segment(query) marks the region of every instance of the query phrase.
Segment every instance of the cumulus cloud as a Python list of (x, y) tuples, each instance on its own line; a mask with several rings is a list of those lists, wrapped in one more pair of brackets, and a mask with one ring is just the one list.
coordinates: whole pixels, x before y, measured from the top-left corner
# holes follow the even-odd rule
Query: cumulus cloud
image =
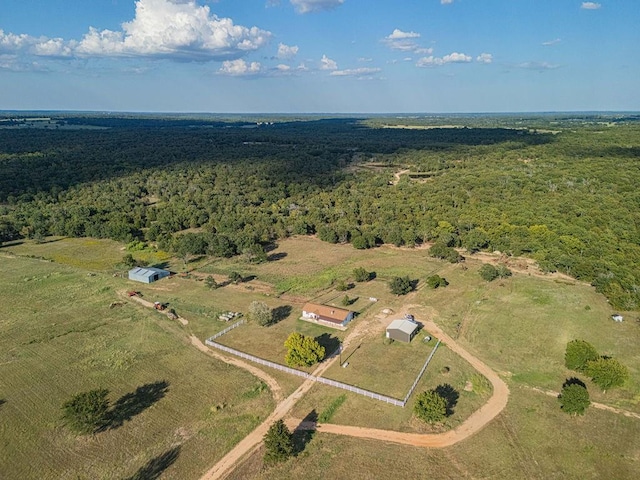
[(237, 59), (235, 60), (228, 60), (223, 62), (222, 66), (219, 70), (220, 74), (232, 76), (239, 76), (254, 75), (261, 72), (261, 64), (257, 62), (253, 62), (249, 63), (242, 59)]
[(493, 62), (493, 58), (492, 54), (486, 53), (481, 53), (480, 55), (476, 57), (476, 61), (480, 63), (487, 64), (489, 64)]
[(594, 10), (600, 9), (601, 8), (601, 4), (600, 3), (592, 2), (582, 2), (581, 7), (581, 9)]
[(543, 42), (542, 45), (545, 46), (552, 46), (557, 44), (561, 42), (561, 38), (557, 38), (552, 40)]
[(383, 39), (383, 42), (390, 48), (394, 50), (405, 51), (414, 51), (420, 47), (416, 39), (420, 38), (420, 34), (412, 31), (406, 32), (399, 29), (394, 29), (392, 33)]
[(281, 72), (287, 72), (291, 70), (291, 68), (289, 65), (283, 64), (278, 64), (276, 67), (277, 70)]
[(361, 68), (352, 69), (338, 70), (333, 71), (329, 74), (332, 76), (344, 76), (361, 77), (370, 76), (380, 72), (382, 70), (379, 68), (371, 68), (363, 67)]
[(441, 66), (450, 63), (468, 63), (472, 61), (472, 57), (463, 53), (454, 52), (446, 56), (441, 57), (437, 57), (431, 56), (421, 58), (417, 61), (416, 65), (420, 67)]
[(0, 30), (0, 51), (26, 52), (35, 55), (57, 57), (143, 57), (198, 61), (235, 59), (264, 46), (270, 39), (272, 33), (255, 27), (236, 26), (231, 18), (220, 18), (213, 14), (208, 6), (198, 6), (195, 0), (137, 0), (135, 6), (135, 17), (129, 22), (124, 22), (119, 31), (101, 30), (93, 27), (79, 40), (50, 39), (43, 37), (38, 38), (25, 35), (6, 34)]
[(446, 5), (451, 4), (455, 1), (453, 0), (442, 0), (439, 2), (443, 5)]
[(282, 59), (291, 59), (296, 56), (299, 50), (299, 46), (290, 46), (280, 43), (278, 46), (277, 58)]
[(320, 62), (321, 63), (320, 68), (322, 70), (337, 70), (337, 63), (333, 60), (329, 58), (325, 55), (324, 54)]
[(345, 0), (290, 0), (290, 2), (294, 7), (298, 13), (303, 14), (328, 10), (335, 8), (343, 4)]

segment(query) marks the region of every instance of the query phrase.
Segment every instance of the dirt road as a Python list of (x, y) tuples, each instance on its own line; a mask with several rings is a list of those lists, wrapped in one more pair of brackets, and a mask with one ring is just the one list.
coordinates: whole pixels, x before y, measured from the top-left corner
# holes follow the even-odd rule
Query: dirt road
[[(316, 382), (308, 379), (289, 396), (277, 405), (275, 409), (264, 422), (248, 435), (207, 472), (201, 478), (201, 480), (212, 480), (224, 478), (242, 458), (256, 450), (262, 442), (264, 436), (272, 423), (285, 417), (287, 413), (291, 410), (298, 400), (303, 397)], [(321, 376), (339, 357), (333, 357), (322, 363), (312, 374), (314, 376)]]
[(464, 422), (453, 430), (440, 434), (421, 434), (407, 433), (362, 427), (328, 424), (306, 424), (297, 419), (289, 419), (287, 423), (291, 426), (298, 426), (302, 429), (316, 429), (321, 432), (378, 440), (421, 447), (438, 448), (448, 447), (465, 439), (478, 432), (496, 417), (506, 406), (509, 394), (509, 390), (506, 384), (492, 369), (458, 345), (455, 341), (432, 322), (427, 321), (424, 328), (445, 343), (451, 350), (470, 363), (473, 367), (490, 381), (493, 387), (493, 394), (487, 402)]

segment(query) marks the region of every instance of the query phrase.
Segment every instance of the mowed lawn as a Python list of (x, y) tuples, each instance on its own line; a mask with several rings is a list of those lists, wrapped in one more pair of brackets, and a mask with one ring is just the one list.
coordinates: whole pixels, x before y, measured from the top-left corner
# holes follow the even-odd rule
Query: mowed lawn
[[(270, 393), (250, 374), (210, 358), (190, 346), (183, 327), (154, 312), (129, 302), (119, 307), (109, 308), (112, 302), (122, 299), (115, 294), (125, 281), (102, 274), (88, 276), (86, 271), (44, 261), (0, 256), (0, 419), (0, 477), (10, 479), (94, 479), (155, 478), (162, 472), (164, 478), (198, 478), (264, 418), (274, 406)], [(112, 405), (121, 400), (117, 413), (122, 421), (95, 435), (78, 436), (63, 426), (61, 405), (74, 394), (96, 388), (107, 388)]]

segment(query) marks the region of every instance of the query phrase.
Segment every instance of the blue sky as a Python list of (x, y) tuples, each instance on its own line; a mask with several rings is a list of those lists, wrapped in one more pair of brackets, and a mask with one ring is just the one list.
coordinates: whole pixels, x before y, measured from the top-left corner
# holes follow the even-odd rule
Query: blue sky
[(602, 0), (597, 3), (571, 0), (1, 0), (0, 5), (0, 109), (143, 111), (148, 112), (284, 112), (301, 113), (478, 112), (640, 110), (640, 6), (637, 0)]

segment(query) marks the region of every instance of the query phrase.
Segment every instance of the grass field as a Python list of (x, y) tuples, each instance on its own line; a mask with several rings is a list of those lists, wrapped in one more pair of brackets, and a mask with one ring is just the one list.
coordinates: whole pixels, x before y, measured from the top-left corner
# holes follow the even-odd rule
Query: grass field
[[(144, 308), (128, 303), (110, 310), (109, 305), (118, 298), (115, 292), (123, 281), (110, 275), (87, 276), (87, 272), (59, 264), (24, 258), (10, 258), (0, 255), (0, 343), (0, 477), (10, 479), (64, 479), (127, 478), (141, 472), (166, 468), (163, 478), (196, 478), (252, 429), (273, 408), (273, 400), (257, 379), (245, 372), (209, 358), (188, 345), (186, 334), (177, 323)], [(112, 405), (120, 399), (120, 410), (114, 409), (124, 421), (96, 435), (77, 436), (64, 427), (61, 418), (61, 405), (74, 394), (94, 388), (109, 388)]]
[[(333, 435), (316, 433), (297, 457), (279, 465), (265, 468), (262, 462), (263, 451), (258, 451), (233, 472), (229, 480), (247, 479), (268, 480), (346, 478), (358, 480), (403, 478), (410, 479), (442, 479), (463, 478), (486, 479), (539, 479), (556, 478), (569, 479), (602, 478), (622, 480), (639, 478), (640, 474), (639, 454), (637, 441), (638, 421), (611, 413), (590, 409), (585, 417), (571, 417), (561, 412), (556, 399), (512, 386), (512, 393), (506, 410), (478, 434), (455, 446), (443, 449), (425, 449)], [(363, 411), (351, 410), (351, 415), (357, 418)]]
[[(268, 412), (273, 402), (255, 378), (196, 353), (186, 343), (186, 334), (195, 333), (201, 340), (229, 325), (216, 319), (220, 311), (245, 311), (252, 300), (264, 301), (272, 307), (292, 307), (287, 318), (270, 328), (247, 324), (222, 337), (220, 342), (283, 364), (285, 337), (292, 331), (342, 339), (357, 327), (364, 333), (347, 369), (333, 367), (326, 376), (402, 398), (407, 390), (433, 344), (403, 344), (382, 345), (383, 324), (394, 316), (380, 317), (385, 307), (399, 313), (409, 307), (419, 320), (433, 320), (470, 352), (488, 364), (509, 383), (511, 394), (506, 410), (480, 433), (453, 447), (441, 450), (426, 450), (316, 433), (297, 458), (280, 466), (263, 470), (260, 453), (253, 456), (231, 477), (267, 479), (308, 478), (636, 478), (640, 477), (639, 420), (590, 408), (584, 417), (569, 417), (561, 412), (556, 399), (531, 391), (530, 387), (559, 390), (566, 378), (577, 375), (565, 369), (563, 359), (566, 343), (574, 337), (590, 341), (601, 353), (616, 357), (629, 367), (630, 379), (623, 387), (603, 393), (583, 376), (593, 400), (640, 413), (640, 326), (637, 312), (624, 312), (624, 323), (612, 322), (610, 305), (592, 287), (552, 276), (519, 274), (487, 284), (478, 277), (479, 262), (469, 257), (464, 265), (452, 265), (429, 258), (426, 250), (387, 247), (363, 251), (304, 237), (283, 240), (271, 254), (276, 260), (252, 266), (238, 259), (200, 260), (201, 272), (224, 275), (236, 270), (257, 280), (212, 290), (196, 279), (172, 278), (147, 286), (112, 277), (113, 265), (122, 259), (121, 244), (84, 239), (10, 246), (0, 250), (54, 259), (58, 264), (23, 258), (1, 258), (0, 296), (11, 300), (0, 304), (0, 416), (0, 471), (12, 478), (127, 478), (154, 458), (169, 465), (166, 478), (197, 478)], [(464, 361), (442, 345), (415, 392), (447, 384), (460, 394), (453, 413), (442, 426), (430, 427), (412, 417), (413, 398), (404, 410), (349, 393), (332, 414), (331, 422), (415, 432), (441, 431), (458, 425), (485, 402), (491, 387)], [(60, 404), (78, 390), (106, 386), (113, 401), (143, 385), (164, 380), (170, 384), (165, 396), (118, 428), (81, 440), (69, 434), (60, 421)], [(297, 320), (304, 300), (339, 305), (344, 293), (358, 300), (350, 307), (362, 313), (344, 333)], [(121, 290), (142, 290), (145, 300), (167, 302), (190, 322), (186, 327), (130, 303), (120, 308), (107, 308)], [(300, 418), (327, 410), (345, 391), (317, 384), (294, 408), (293, 415)], [(420, 280), (420, 290), (402, 298), (389, 294), (385, 281), (396, 274)], [(356, 266), (376, 272), (376, 279), (342, 293), (334, 289), (337, 280), (349, 281)], [(426, 277), (437, 272), (451, 284), (435, 291), (422, 286)], [(289, 394), (301, 381), (269, 369)]]
[[(84, 238), (49, 237), (43, 243), (25, 242), (15, 242), (4, 247), (3, 251), (20, 255), (31, 256), (50, 260), (55, 262), (88, 270), (104, 271), (121, 270), (128, 269), (121, 265), (124, 256), (127, 252), (122, 244), (111, 240)], [(163, 252), (142, 251), (133, 253), (134, 257), (144, 264), (149, 265), (166, 262), (170, 259), (169, 255)]]
[[(309, 393), (294, 407), (293, 416), (303, 418), (315, 410), (319, 416), (335, 398), (346, 393), (347, 399), (332, 416), (331, 423), (370, 427), (400, 431), (426, 433), (443, 431), (457, 426), (484, 403), (491, 393), (491, 385), (467, 363), (444, 346), (440, 346), (411, 398), (405, 408), (395, 406), (320, 384), (315, 385)], [(431, 427), (413, 417), (413, 409), (416, 394), (445, 384), (450, 386), (460, 395), (454, 408), (453, 412), (442, 425)], [(396, 374), (391, 368), (380, 381), (390, 383), (394, 383)], [(416, 377), (413, 376), (399, 397), (403, 398)], [(465, 391), (466, 382), (472, 382), (474, 391)], [(394, 380), (390, 381), (390, 375)]]

